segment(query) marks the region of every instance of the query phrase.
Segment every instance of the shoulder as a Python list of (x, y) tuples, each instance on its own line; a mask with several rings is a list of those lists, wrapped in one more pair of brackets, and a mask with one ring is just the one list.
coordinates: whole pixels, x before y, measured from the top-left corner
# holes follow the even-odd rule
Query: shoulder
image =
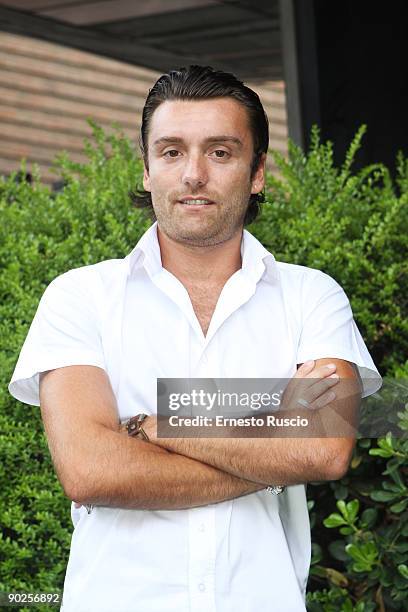
[(307, 294), (312, 293), (314, 296), (323, 294), (328, 291), (337, 291), (342, 289), (339, 283), (330, 275), (318, 269), (296, 264), (292, 264), (284, 262), (276, 261), (277, 268), (280, 281), (286, 289)]
[(121, 268), (123, 271), (124, 259), (112, 259), (71, 269), (60, 274), (51, 281), (46, 288), (40, 300), (40, 305), (43, 309), (48, 307), (55, 311), (63, 313), (93, 311), (103, 313), (110, 299), (115, 299), (120, 293)]
[(78, 288), (78, 290), (84, 289), (88, 292), (94, 290), (96, 285), (106, 283), (111, 279), (117, 277), (120, 267), (124, 265), (125, 259), (110, 259), (99, 262), (70, 269), (60, 274), (51, 281), (47, 288)]

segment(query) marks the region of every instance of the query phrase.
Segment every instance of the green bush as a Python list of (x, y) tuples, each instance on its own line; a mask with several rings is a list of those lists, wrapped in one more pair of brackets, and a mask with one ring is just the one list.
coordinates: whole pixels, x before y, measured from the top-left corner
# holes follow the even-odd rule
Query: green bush
[(280, 155), (274, 154), (282, 178), (269, 177), (267, 189), (268, 200), (261, 217), (254, 225), (253, 232), (280, 260), (301, 264), (323, 270), (339, 281), (349, 296), (358, 325), (371, 350), (375, 363), (391, 377), (408, 356), (408, 331), (407, 306), (408, 284), (407, 232), (408, 222), (408, 160), (400, 156), (398, 162), (397, 184), (393, 185), (388, 169), (380, 164), (371, 165), (355, 174), (351, 171), (353, 159), (365, 131), (362, 126), (354, 139), (342, 168), (338, 169), (333, 166), (332, 143), (320, 144), (318, 129), (312, 129), (311, 148), (307, 156), (293, 144), (289, 143), (289, 157), (287, 161)]
[(69, 549), (72, 527), (69, 501), (65, 498), (54, 474), (43, 430), (39, 409), (15, 401), (9, 394), (7, 388), (16, 360), (43, 291), (51, 280), (67, 269), (125, 255), (151, 223), (143, 215), (129, 206), (128, 190), (141, 178), (142, 166), (129, 141), (122, 137), (118, 129), (109, 137), (93, 123), (94, 142), (84, 145), (90, 162), (83, 165), (74, 164), (63, 154), (56, 162), (56, 173), (66, 182), (63, 191), (53, 194), (48, 187), (41, 184), (39, 175), (34, 173), (32, 185), (16, 181), (14, 176), (0, 180), (0, 330), (1, 344), (0, 427), (2, 432), (0, 474), (2, 493), (0, 507), (2, 531), (0, 546), (0, 591), (53, 591), (62, 589)]
[[(0, 506), (2, 533), (0, 545), (0, 591), (61, 591), (68, 557), (71, 529), (69, 502), (63, 495), (52, 468), (38, 408), (29, 407), (14, 400), (6, 391), (16, 359), (45, 286), (57, 275), (73, 267), (127, 254), (150, 224), (145, 214), (130, 205), (128, 191), (141, 183), (142, 165), (133, 146), (116, 125), (110, 136), (92, 122), (93, 138), (84, 145), (89, 162), (76, 165), (63, 153), (55, 162), (55, 173), (64, 180), (64, 188), (56, 194), (41, 183), (37, 172), (32, 185), (16, 181), (14, 176), (0, 180), (0, 333), (2, 338), (0, 399), (2, 408), (0, 415), (2, 459), (0, 477), (3, 493)], [(352, 161), (364, 130), (359, 130), (342, 169), (333, 168), (331, 144), (320, 144), (318, 131), (314, 129), (311, 149), (306, 155), (290, 143), (288, 161), (276, 155), (281, 177), (269, 177), (262, 215), (249, 229), (281, 260), (322, 269), (340, 282), (350, 297), (357, 322), (382, 374), (402, 378), (408, 376), (407, 348), (407, 227), (408, 161), (400, 157), (395, 185), (386, 168), (378, 164), (353, 174)], [(407, 441), (389, 438), (358, 441), (349, 472), (341, 481), (311, 484), (308, 489), (312, 527), (313, 557), (308, 597), (309, 610), (340, 611), (403, 610), (408, 593), (407, 543)], [(407, 430), (408, 416), (401, 414), (401, 428)]]

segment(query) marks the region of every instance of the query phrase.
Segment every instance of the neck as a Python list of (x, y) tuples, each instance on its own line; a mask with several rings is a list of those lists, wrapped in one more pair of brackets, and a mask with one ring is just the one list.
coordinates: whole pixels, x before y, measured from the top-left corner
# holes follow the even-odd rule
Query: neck
[(179, 279), (183, 284), (200, 283), (224, 284), (229, 277), (241, 268), (241, 251), (242, 229), (226, 241), (213, 246), (198, 246), (188, 245), (175, 241), (165, 234), (157, 227), (157, 232), (160, 248), (163, 267)]

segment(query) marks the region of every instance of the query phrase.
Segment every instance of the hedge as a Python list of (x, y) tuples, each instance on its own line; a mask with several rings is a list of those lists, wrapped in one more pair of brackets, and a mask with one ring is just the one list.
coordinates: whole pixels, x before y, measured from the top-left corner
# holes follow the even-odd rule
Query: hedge
[[(126, 255), (151, 223), (145, 213), (130, 206), (129, 191), (142, 184), (142, 163), (134, 146), (115, 123), (109, 134), (90, 119), (94, 136), (83, 144), (88, 163), (76, 164), (63, 152), (54, 160), (55, 175), (63, 181), (63, 188), (57, 192), (42, 184), (38, 169), (34, 169), (32, 184), (19, 181), (16, 174), (0, 179), (0, 322), (1, 346), (0, 424), (2, 430), (0, 476), (1, 487), (0, 591), (62, 591), (71, 535), (70, 506), (54, 474), (38, 408), (15, 401), (6, 390), (18, 354), (45, 286), (57, 275), (73, 267)], [(288, 159), (274, 153), (281, 177), (268, 176), (263, 214), (248, 228), (280, 260), (320, 268), (338, 280), (349, 295), (357, 323), (382, 374), (403, 381), (408, 376), (407, 294), (408, 160), (399, 155), (395, 182), (386, 167), (378, 163), (354, 173), (353, 159), (364, 133), (363, 126), (352, 142), (342, 168), (335, 168), (331, 143), (321, 143), (318, 130), (314, 127), (310, 149), (306, 154), (290, 142)], [(307, 489), (312, 528), (313, 556), (307, 599), (309, 611), (340, 611), (404, 610), (408, 596), (407, 492), (408, 410), (399, 414), (402, 436), (358, 440), (348, 474), (340, 481), (310, 484)], [(23, 160), (21, 174), (27, 171)]]

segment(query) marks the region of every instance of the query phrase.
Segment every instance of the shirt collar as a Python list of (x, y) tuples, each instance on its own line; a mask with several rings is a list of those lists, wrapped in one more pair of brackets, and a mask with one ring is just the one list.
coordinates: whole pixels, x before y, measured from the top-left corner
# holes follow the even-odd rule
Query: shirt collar
[(273, 255), (263, 246), (259, 240), (244, 228), (243, 235), (243, 239), (241, 245), (242, 272), (256, 282), (261, 278), (271, 283), (279, 278), (278, 270), (276, 261)]
[[(271, 283), (278, 278), (278, 271), (276, 261), (274, 257), (251, 233), (244, 229), (241, 244), (242, 272), (246, 277), (255, 282), (262, 279)], [(139, 268), (144, 267), (151, 277), (163, 270), (160, 249), (157, 234), (157, 221), (155, 221), (151, 227), (145, 232), (139, 240), (134, 248), (126, 258), (128, 266), (128, 275), (132, 275)]]
[(129, 261), (128, 274), (131, 275), (139, 268), (144, 267), (152, 277), (163, 269), (162, 264), (160, 248), (157, 235), (157, 220), (152, 225), (141, 237), (132, 251), (127, 257)]

